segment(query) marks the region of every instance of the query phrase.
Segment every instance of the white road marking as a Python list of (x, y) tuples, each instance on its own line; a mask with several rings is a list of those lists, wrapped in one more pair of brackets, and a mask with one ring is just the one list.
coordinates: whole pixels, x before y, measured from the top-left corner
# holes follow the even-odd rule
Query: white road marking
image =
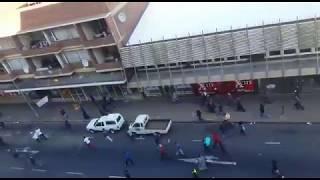
[(19, 170), (24, 170), (24, 168), (18, 167), (10, 167), (10, 169)]
[(281, 143), (279, 142), (265, 142), (265, 144), (271, 145), (275, 145), (275, 144), (279, 145)]
[(113, 142), (113, 140), (110, 136), (106, 136), (106, 140), (107, 139), (111, 142)]
[(85, 175), (81, 172), (65, 172), (66, 174), (79, 175)]
[(209, 163), (217, 164), (228, 165), (235, 165), (236, 167), (237, 163), (236, 162), (222, 161), (208, 160), (206, 161)]
[(120, 176), (109, 176), (109, 178), (124, 178), (126, 177)]
[(139, 137), (134, 139), (138, 140), (144, 140), (144, 138), (142, 137)]
[(201, 142), (201, 140), (197, 140), (199, 139), (195, 140), (192, 140), (192, 142)]
[(258, 153), (258, 156), (262, 156), (262, 153)]
[(172, 140), (168, 138), (168, 141), (166, 142), (170, 143), (171, 141)]
[(42, 172), (46, 172), (48, 170), (40, 169), (32, 169), (32, 171)]
[(5, 135), (0, 135), (4, 137), (9, 137), (13, 135), (11, 134), (3, 134)]
[(310, 122), (305, 123), (308, 125), (312, 125), (312, 123)]

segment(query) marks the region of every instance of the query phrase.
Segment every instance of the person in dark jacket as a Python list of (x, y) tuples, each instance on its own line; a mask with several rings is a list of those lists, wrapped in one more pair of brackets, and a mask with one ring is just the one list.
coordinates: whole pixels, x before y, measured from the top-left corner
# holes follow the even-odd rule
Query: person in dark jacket
[(260, 109), (259, 107), (260, 111), (260, 117), (264, 117), (264, 111), (265, 113), (264, 104), (260, 103)]
[(202, 114), (200, 110), (197, 110), (196, 113), (197, 116), (199, 121), (204, 120), (202, 118)]

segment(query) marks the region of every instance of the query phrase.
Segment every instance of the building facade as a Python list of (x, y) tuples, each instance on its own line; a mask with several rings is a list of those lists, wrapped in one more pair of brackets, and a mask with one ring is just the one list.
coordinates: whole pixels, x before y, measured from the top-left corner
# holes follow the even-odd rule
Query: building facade
[(91, 95), (98, 98), (105, 94), (109, 94), (114, 97), (123, 97), (126, 93), (127, 76), (132, 76), (123, 69), (119, 49), (125, 45), (148, 4), (145, 2), (135, 2), (131, 3), (123, 2), (74, 2), (70, 3), (64, 2), (52, 3), (40, 2), (42, 3), (25, 4), (15, 11), (19, 17), (19, 21), (13, 23), (19, 23), (19, 29), (12, 36), (0, 37), (0, 102), (11, 102), (23, 101), (22, 97), (22, 93), (27, 94), (29, 98), (36, 100), (48, 96), (51, 100), (76, 101), (74, 102), (88, 100)]
[(320, 27), (320, 19), (316, 17), (312, 19), (306, 19), (258, 26), (212, 33), (173, 39), (131, 45), (120, 48), (120, 54), (123, 65), (127, 72), (131, 72), (132, 76), (128, 77), (128, 87), (133, 92), (144, 92), (148, 95), (158, 95), (169, 94), (175, 91), (179, 94), (194, 94), (194, 88), (205, 85), (206, 87), (215, 86), (219, 82), (233, 82), (234, 86), (241, 83), (243, 87), (247, 86), (251, 88), (256, 85), (258, 88), (261, 84), (276, 83), (279, 87), (284, 83), (278, 79), (294, 82), (297, 77), (310, 77), (315, 79), (319, 73)]

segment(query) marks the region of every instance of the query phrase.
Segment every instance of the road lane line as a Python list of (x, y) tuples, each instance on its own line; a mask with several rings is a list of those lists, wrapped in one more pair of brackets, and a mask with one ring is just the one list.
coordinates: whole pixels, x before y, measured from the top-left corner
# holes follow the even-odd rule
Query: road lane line
[(40, 169), (32, 169), (32, 171), (42, 172), (46, 172), (48, 170)]
[(265, 144), (272, 145), (277, 145), (275, 144), (279, 145), (281, 143), (279, 142), (265, 142)]
[(197, 140), (199, 139), (195, 140), (192, 140), (192, 142), (201, 142), (201, 140)]
[(10, 167), (10, 169), (19, 170), (24, 170), (24, 168), (18, 167)]
[(113, 142), (113, 140), (110, 136), (106, 136), (106, 140), (107, 139), (111, 142)]
[(222, 161), (208, 160), (206, 161), (209, 163), (217, 164), (228, 165), (232, 165), (236, 166), (238, 164), (236, 162)]
[(65, 172), (66, 174), (77, 175), (84, 175), (84, 173), (80, 172)]
[(144, 140), (144, 138), (142, 137), (139, 137), (134, 139), (138, 140)]
[(109, 176), (109, 178), (124, 178), (126, 177), (120, 176)]

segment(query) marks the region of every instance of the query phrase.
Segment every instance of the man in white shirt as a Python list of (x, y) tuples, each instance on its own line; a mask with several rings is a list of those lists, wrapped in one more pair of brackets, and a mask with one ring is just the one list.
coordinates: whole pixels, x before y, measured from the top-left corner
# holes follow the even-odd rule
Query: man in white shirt
[(85, 137), (84, 135), (83, 139), (84, 137), (83, 142), (90, 148), (94, 148), (92, 144), (91, 145), (91, 141), (89, 137)]
[(33, 139), (38, 141), (39, 142), (40, 141), (39, 137), (40, 139), (40, 136), (44, 135), (43, 134), (40, 129), (41, 128), (39, 128), (35, 130), (34, 133), (33, 138), (32, 136)]

